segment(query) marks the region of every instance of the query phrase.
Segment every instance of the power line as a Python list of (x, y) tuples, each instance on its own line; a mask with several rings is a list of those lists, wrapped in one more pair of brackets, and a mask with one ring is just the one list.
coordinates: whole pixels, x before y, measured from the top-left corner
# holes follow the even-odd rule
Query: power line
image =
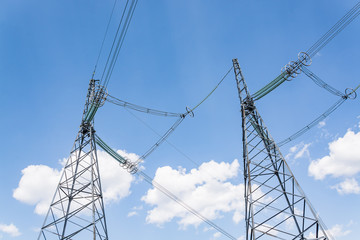
[(341, 98), (322, 114), (307, 125), (289, 137), (279, 142), (278, 145), (280, 147), (294, 140), (302, 135), (306, 132), (310, 130), (312, 127), (316, 126), (319, 122), (323, 120), (338, 108), (343, 104), (346, 99), (347, 98)]
[(168, 112), (160, 110), (153, 109), (145, 107), (138, 105), (125, 101), (119, 99), (113, 96), (109, 95), (108, 95), (106, 99), (109, 102), (122, 107), (131, 109), (137, 111), (153, 115), (168, 117), (180, 117), (184, 114), (182, 113), (178, 113)]
[(328, 31), (314, 44), (306, 51), (309, 55), (311, 57), (315, 56), (316, 54), (336, 36), (348, 25), (360, 14), (360, 2), (358, 2), (355, 6), (346, 13), (332, 28)]
[(300, 52), (296, 61), (292, 61), (285, 65), (282, 70), (282, 73), (277, 76), (276, 78), (259, 90), (252, 95), (253, 100), (258, 100), (265, 96), (278, 87), (287, 80), (291, 80), (301, 73), (302, 66), (310, 66), (312, 62), (312, 58), (325, 46), (347, 26), (357, 17), (360, 15), (360, 2), (359, 2), (351, 9), (316, 42), (305, 52)]
[(301, 67), (305, 75), (309, 77), (314, 83), (323, 88), (332, 94), (341, 97), (345, 97), (346, 95), (333, 87), (326, 83), (311, 71), (307, 68), (304, 66)]
[(108, 146), (107, 146), (105, 142), (100, 139), (96, 134), (95, 136), (95, 140), (98, 145), (111, 156), (120, 163), (122, 167), (126, 168), (130, 173), (135, 173), (147, 182), (167, 196), (174, 201), (183, 207), (188, 211), (224, 235), (232, 240), (236, 240), (236, 238), (219, 226), (193, 208), (191, 207), (163, 186), (157, 182), (143, 171), (139, 170), (124, 157), (119, 154)]
[(219, 226), (201, 214), (193, 208), (191, 207), (179, 198), (157, 182), (145, 173), (142, 171), (138, 171), (137, 174), (141, 177), (147, 182), (167, 196), (174, 201), (183, 207), (188, 211), (193, 214), (204, 222), (206, 223), (227, 237), (232, 240), (236, 240), (238, 239)]
[(125, 38), (130, 24), (136, 7), (138, 2), (138, 0), (132, 0), (129, 7), (129, 0), (127, 0), (115, 35), (105, 66), (101, 77), (101, 84), (106, 87), (107, 87), (109, 81), (113, 71), (115, 65), (124, 40)]
[(111, 20), (113, 16), (114, 10), (117, 3), (117, 0), (115, 0), (113, 6), (107, 26), (105, 32), (102, 42), (99, 52), (96, 62), (93, 73), (92, 78), (94, 77), (97, 67), (99, 61), (103, 48), (105, 40), (107, 35)]

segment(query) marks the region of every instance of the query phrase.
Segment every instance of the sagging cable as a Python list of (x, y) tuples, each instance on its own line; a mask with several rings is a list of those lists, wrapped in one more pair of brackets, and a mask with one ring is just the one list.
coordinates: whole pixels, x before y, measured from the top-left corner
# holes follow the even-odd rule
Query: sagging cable
[(313, 57), (326, 45), (337, 35), (347, 26), (357, 17), (359, 16), (360, 12), (360, 2), (358, 2), (355, 6), (346, 13), (332, 28), (327, 32), (312, 46), (305, 52), (310, 55), (308, 56)]
[[(192, 117), (194, 117), (194, 112), (192, 112), (196, 109), (210, 97), (229, 74), (233, 67), (231, 67), (218, 83), (204, 99), (199, 102), (196, 106), (192, 108), (186, 107), (186, 112), (183, 114), (181, 114), (177, 121), (165, 132), (155, 144), (150, 147), (150, 149), (145, 152), (135, 163), (137, 165), (144, 161), (151, 153), (155, 151), (155, 149), (159, 147), (169, 136), (180, 124), (188, 115)], [(132, 115), (137, 118), (133, 113)]]
[(291, 61), (282, 68), (282, 73), (275, 78), (275, 79), (259, 90), (252, 95), (253, 100), (258, 100), (268, 94), (279, 86), (287, 80), (289, 81), (294, 78), (301, 73), (303, 66), (310, 66), (312, 62), (312, 58), (325, 46), (347, 26), (356, 18), (360, 15), (360, 1), (355, 6), (346, 13), (343, 17), (312, 46), (305, 52), (299, 52), (297, 61)]
[(117, 31), (114, 38), (104, 69), (101, 78), (101, 84), (106, 87), (107, 87), (109, 81), (118, 58), (121, 49), (125, 38), (137, 5), (138, 1), (139, 0), (131, 0), (131, 3), (127, 0), (123, 11), (122, 16), (118, 25)]
[(237, 240), (237, 238), (232, 235), (216, 224), (209, 219), (204, 216), (193, 208), (191, 207), (167, 189), (158, 183), (153, 179), (142, 171), (138, 171), (137, 174), (152, 186), (160, 191), (174, 201), (183, 207), (188, 211), (221, 233), (225, 236), (232, 240)]
[(96, 144), (111, 156), (120, 163), (120, 165), (130, 173), (134, 174), (135, 173), (138, 171), (137, 166), (128, 159), (122, 156), (115, 151), (110, 147), (96, 134), (95, 135), (95, 140)]
[(121, 166), (127, 169), (130, 173), (135, 174), (135, 173), (151, 185), (156, 188), (171, 199), (183, 207), (188, 211), (218, 231), (223, 234), (227, 237), (232, 240), (238, 240), (236, 238), (219, 226), (201, 214), (193, 208), (188, 205), (175, 195), (168, 190), (142, 171), (137, 169), (131, 161), (122, 156), (112, 149), (103, 141), (95, 134), (95, 140), (97, 144), (101, 148), (121, 164)]
[(348, 88), (345, 90), (345, 94), (333, 105), (328, 109), (321, 115), (315, 119), (310, 123), (289, 137), (279, 142), (278, 145), (279, 147), (284, 145), (290, 142), (299, 137), (312, 128), (327, 117), (338, 108), (348, 99), (354, 99), (358, 96), (357, 95), (356, 91), (360, 88), (360, 84), (354, 89)]
[(184, 114), (180, 113), (176, 113), (163, 111), (149, 108), (127, 102), (119, 99), (113, 96), (109, 95), (108, 96), (106, 100), (107, 101), (116, 105), (119, 106), (141, 112), (154, 115), (168, 117), (180, 117)]
[(149, 155), (153, 152), (169, 137), (171, 133), (175, 131), (175, 130), (185, 118), (186, 115), (185, 114), (177, 120), (160, 138), (157, 142), (138, 159), (135, 163), (137, 165), (144, 161)]
[(323, 88), (332, 94), (341, 97), (345, 97), (346, 94), (343, 93), (331, 86), (326, 83), (311, 71), (307, 68), (304, 66), (302, 66), (302, 70), (306, 76), (308, 76), (314, 83)]

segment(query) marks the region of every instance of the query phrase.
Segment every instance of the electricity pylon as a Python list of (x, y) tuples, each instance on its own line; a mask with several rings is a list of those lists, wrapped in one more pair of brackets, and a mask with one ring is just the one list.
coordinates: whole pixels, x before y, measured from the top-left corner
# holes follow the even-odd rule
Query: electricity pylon
[(38, 240), (63, 240), (67, 239), (86, 240), (108, 240), (103, 198), (99, 170), (93, 124), (93, 119), (98, 108), (104, 103), (106, 96), (106, 92), (104, 88), (99, 85), (97, 80), (91, 79), (90, 82), (81, 125), (72, 150), (65, 166), (63, 170), (62, 175), (38, 238)]
[(245, 208), (246, 240), (267, 239), (290, 239), (303, 240), (308, 239), (325, 240), (329, 239), (324, 226), (300, 187), (275, 142), (271, 136), (256, 108), (253, 100), (249, 92), (237, 59), (233, 59), (233, 64), (241, 106), (243, 139), (243, 147), (245, 198)]

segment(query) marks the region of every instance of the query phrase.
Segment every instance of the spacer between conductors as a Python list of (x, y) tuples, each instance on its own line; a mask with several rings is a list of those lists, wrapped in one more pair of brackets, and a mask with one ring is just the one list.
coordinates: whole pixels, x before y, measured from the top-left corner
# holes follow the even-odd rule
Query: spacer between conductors
[(350, 88), (346, 88), (345, 90), (345, 94), (346, 98), (354, 100), (352, 99), (355, 99), (357, 96), (356, 90), (355, 92), (354, 89)]
[(194, 114), (192, 110), (188, 107), (186, 107), (187, 114), (192, 117), (194, 117)]
[(298, 56), (298, 60), (304, 65), (306, 66), (310, 66), (312, 64), (312, 60), (310, 56), (309, 57), (308, 53), (304, 52), (299, 52)]

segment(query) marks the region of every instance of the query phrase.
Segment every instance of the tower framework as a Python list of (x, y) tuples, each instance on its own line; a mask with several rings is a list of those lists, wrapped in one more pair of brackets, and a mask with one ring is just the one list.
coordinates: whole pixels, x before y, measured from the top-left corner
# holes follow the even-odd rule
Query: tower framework
[(299, 239), (303, 240), (308, 239), (325, 240), (329, 239), (324, 226), (299, 185), (276, 144), (269, 132), (256, 108), (248, 89), (237, 59), (233, 59), (233, 63), (239, 98), (240, 98), (242, 119), (243, 143), (244, 176), (245, 192), (245, 208), (246, 240), (267, 239)]
[(95, 240), (107, 240), (108, 238), (103, 199), (95, 140), (95, 131), (93, 127), (93, 118), (97, 110), (103, 103), (106, 94), (105, 90), (92, 79), (90, 82), (84, 111), (81, 125), (72, 150), (63, 170), (62, 176), (57, 188), (48, 212), (38, 238), (38, 240), (63, 240), (68, 239), (87, 240), (91, 239)]

